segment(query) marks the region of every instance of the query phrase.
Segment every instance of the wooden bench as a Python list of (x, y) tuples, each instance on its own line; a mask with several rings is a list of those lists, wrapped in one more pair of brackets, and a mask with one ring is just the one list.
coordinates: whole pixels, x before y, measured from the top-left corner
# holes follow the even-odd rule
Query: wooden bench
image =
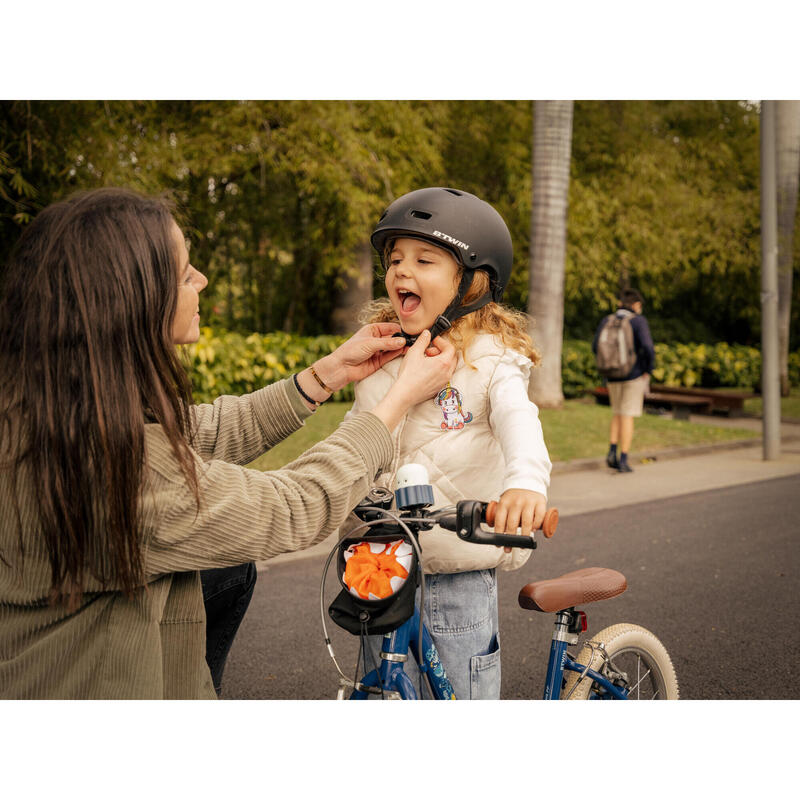
[(720, 412), (732, 417), (742, 416), (744, 412), (744, 400), (756, 397), (756, 393), (722, 389), (710, 389), (666, 386), (651, 384), (651, 391), (658, 393), (691, 397), (701, 397), (710, 401), (711, 405), (708, 413)]
[[(659, 391), (657, 392), (650, 392), (645, 395), (644, 402), (645, 406), (661, 408), (667, 407), (672, 410), (673, 419), (689, 419), (690, 413), (709, 413), (712, 402), (711, 398), (703, 396), (694, 396), (690, 397), (675, 393)], [(609, 404), (608, 391), (607, 387), (597, 387), (591, 391), (599, 404)]]

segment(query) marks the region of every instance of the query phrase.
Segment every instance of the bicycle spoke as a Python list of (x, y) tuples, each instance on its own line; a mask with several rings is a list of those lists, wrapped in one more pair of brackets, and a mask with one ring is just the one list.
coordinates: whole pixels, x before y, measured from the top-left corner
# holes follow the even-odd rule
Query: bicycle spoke
[(653, 669), (648, 669), (644, 675), (641, 675), (641, 657), (637, 657), (637, 681), (635, 685), (631, 687), (629, 691), (629, 695), (635, 691), (637, 691), (637, 699), (640, 699), (638, 695), (638, 690), (643, 680), (645, 680), (651, 673)]

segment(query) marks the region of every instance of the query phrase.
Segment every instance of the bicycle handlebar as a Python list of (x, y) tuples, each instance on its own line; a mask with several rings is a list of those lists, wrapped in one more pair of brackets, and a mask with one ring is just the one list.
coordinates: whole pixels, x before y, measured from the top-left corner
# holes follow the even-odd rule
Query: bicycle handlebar
[[(485, 531), (481, 527), (481, 522), (493, 527), (496, 517), (497, 501), (487, 502), (468, 500), (462, 500), (457, 503), (455, 511), (416, 509), (412, 512), (401, 513), (399, 518), (405, 523), (414, 527), (418, 530), (429, 528), (436, 524), (448, 530), (455, 531), (461, 539), (473, 543), (509, 547), (536, 549), (536, 543), (532, 536)], [(541, 529), (544, 536), (551, 539), (558, 526), (558, 509), (552, 508), (545, 513)], [(373, 506), (365, 507), (363, 516), (356, 511), (357, 515), (366, 521), (369, 516), (376, 523), (375, 511), (380, 516), (383, 512)], [(385, 521), (380, 524), (383, 531), (397, 526)]]
[[(441, 527), (455, 531), (460, 538), (475, 543), (509, 547), (535, 548), (535, 541), (532, 537), (513, 534), (488, 532), (481, 529), (480, 524), (484, 522), (493, 527), (496, 517), (497, 501), (486, 503), (478, 501), (460, 501), (457, 505), (456, 513), (439, 516), (436, 521)], [(558, 522), (558, 509), (552, 508), (546, 512), (541, 529), (546, 538), (551, 538), (556, 530)]]

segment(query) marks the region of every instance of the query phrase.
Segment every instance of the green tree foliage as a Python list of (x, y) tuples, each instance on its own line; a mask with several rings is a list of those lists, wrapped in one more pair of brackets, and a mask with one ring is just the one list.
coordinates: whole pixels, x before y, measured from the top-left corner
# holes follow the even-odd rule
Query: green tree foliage
[[(299, 101), (295, 102), (123, 102), (29, 103), (34, 116), (55, 121), (32, 151), (30, 184), (39, 184), (38, 207), (77, 188), (119, 184), (149, 192), (167, 191), (177, 202), (195, 263), (209, 275), (210, 286), (201, 299), (204, 318), (230, 328), (321, 333), (327, 329), (333, 295), (343, 273), (354, 269), (351, 252), (367, 236), (387, 202), (442, 171), (437, 120), (447, 109), (433, 104)], [(5, 103), (4, 114), (9, 120), (0, 143), (15, 142), (8, 169), (25, 163), (26, 109)], [(61, 178), (60, 186), (48, 179), (52, 164)], [(59, 154), (51, 153), (50, 141), (59, 142)]]
[[(509, 224), (515, 244), (515, 269), (505, 299), (518, 308), (526, 308), (531, 202), (532, 103), (525, 101), (450, 101), (88, 102), (0, 101), (0, 260), (37, 209), (76, 189), (112, 184), (171, 194), (177, 202), (195, 262), (212, 281), (201, 299), (204, 322), (242, 332), (284, 330), (308, 335), (327, 334), (338, 287), (355, 268), (353, 249), (366, 239), (383, 208), (395, 197), (424, 185), (453, 185), (475, 193), (496, 205)], [(656, 341), (759, 343), (759, 160), (757, 107), (734, 101), (582, 102), (575, 103), (568, 223), (565, 298), (565, 336), (588, 339), (622, 285), (629, 283), (642, 289)], [(800, 276), (795, 275), (791, 350), (800, 345)], [(795, 265), (800, 264), (800, 237), (795, 237)]]
[[(587, 336), (596, 321), (595, 308), (614, 308), (613, 298), (624, 285), (638, 286), (645, 296), (655, 338), (688, 341), (718, 338), (749, 342), (758, 339), (759, 301), (758, 117), (755, 109), (736, 102), (661, 102), (577, 103), (576, 108), (566, 296), (571, 332)], [(579, 309), (588, 322), (583, 326), (573, 313)]]

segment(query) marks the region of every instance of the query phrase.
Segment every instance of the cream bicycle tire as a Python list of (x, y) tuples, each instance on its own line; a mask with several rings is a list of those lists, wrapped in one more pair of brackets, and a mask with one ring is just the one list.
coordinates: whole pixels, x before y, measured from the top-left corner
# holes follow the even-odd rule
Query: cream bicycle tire
[[(640, 626), (628, 623), (619, 623), (604, 629), (588, 640), (594, 645), (594, 650), (587, 641), (583, 646), (576, 659), (578, 663), (602, 673), (605, 661), (597, 645), (601, 642), (607, 655), (616, 666), (629, 672), (630, 699), (679, 699), (679, 688), (674, 668), (666, 649), (653, 633)], [(580, 673), (569, 671), (561, 695), (563, 699), (582, 700), (588, 699), (595, 683), (587, 677), (580, 680)]]

